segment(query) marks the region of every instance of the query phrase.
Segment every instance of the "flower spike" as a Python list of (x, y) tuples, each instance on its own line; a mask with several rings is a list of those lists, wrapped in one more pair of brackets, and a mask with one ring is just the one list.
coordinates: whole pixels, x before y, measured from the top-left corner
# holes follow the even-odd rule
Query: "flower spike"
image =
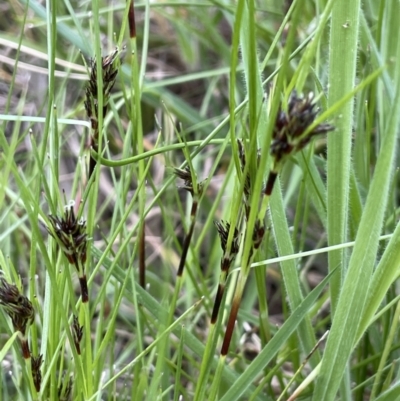
[(87, 252), (87, 243), (86, 222), (82, 219), (78, 220), (74, 212), (73, 204), (66, 206), (63, 217), (49, 215), (51, 226), (46, 229), (52, 237), (56, 239), (64, 254), (67, 258), (70, 264), (74, 265), (78, 273), (80, 282), (83, 302), (88, 302), (88, 292), (85, 271), (84, 272)]
[(270, 173), (265, 190), (265, 195), (271, 195), (275, 180), (282, 166), (287, 158), (291, 155), (303, 149), (311, 140), (314, 137), (334, 130), (334, 126), (326, 123), (315, 126), (311, 131), (306, 132), (313, 123), (319, 111), (314, 100), (314, 94), (311, 92), (305, 97), (298, 96), (297, 91), (295, 90), (291, 93), (286, 111), (281, 104), (275, 122), (270, 150), (273, 160), (273, 166)]
[(0, 306), (2, 306), (11, 319), (15, 331), (18, 331), (21, 343), (23, 357), (26, 359), (30, 359), (30, 351), (27, 339), (27, 328), (33, 323), (35, 315), (34, 309), (32, 304), (28, 298), (21, 294), (17, 286), (13, 284), (8, 283), (3, 276), (0, 275)]

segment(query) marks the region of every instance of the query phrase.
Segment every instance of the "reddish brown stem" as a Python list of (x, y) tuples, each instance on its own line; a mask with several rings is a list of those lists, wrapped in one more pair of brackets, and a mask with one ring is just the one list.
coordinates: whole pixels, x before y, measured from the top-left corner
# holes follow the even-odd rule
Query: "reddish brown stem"
[[(220, 307), (225, 289), (225, 283), (221, 282), (218, 287), (211, 318), (211, 324), (215, 324), (217, 320)], [(225, 282), (229, 271), (230, 266), (232, 262), (228, 256), (224, 255), (221, 262), (221, 270), (224, 275), (225, 275)]]
[(136, 38), (136, 28), (135, 21), (134, 4), (134, 0), (131, 0), (128, 17), (129, 24), (130, 38)]
[(30, 359), (31, 355), (28, 342), (27, 339), (23, 338), (23, 340), (21, 337), (21, 342), (22, 354), (24, 359)]
[(80, 287), (81, 285), (81, 290), (82, 302), (84, 303), (88, 302), (89, 298), (88, 295), (88, 291), (86, 275), (81, 276), (83, 277), (79, 277)]
[(266, 196), (270, 196), (272, 192), (274, 185), (275, 182), (278, 175), (278, 173), (271, 171), (268, 178), (267, 183), (265, 188), (264, 193)]
[(222, 300), (225, 288), (225, 285), (220, 283), (218, 287), (213, 309), (211, 317), (211, 324), (215, 324), (217, 320), (219, 310)]
[(177, 276), (180, 277), (182, 276), (185, 264), (185, 263), (191, 240), (194, 231), (195, 221), (195, 216), (197, 211), (197, 207), (198, 205), (197, 201), (194, 201), (192, 205), (191, 216), (191, 224), (188, 232), (184, 240), (184, 242), (182, 248), (182, 253), (178, 269)]
[(235, 298), (232, 307), (227, 325), (224, 339), (221, 350), (221, 355), (225, 357), (228, 353), (230, 344), (234, 329), (237, 316), (240, 304), (240, 299)]

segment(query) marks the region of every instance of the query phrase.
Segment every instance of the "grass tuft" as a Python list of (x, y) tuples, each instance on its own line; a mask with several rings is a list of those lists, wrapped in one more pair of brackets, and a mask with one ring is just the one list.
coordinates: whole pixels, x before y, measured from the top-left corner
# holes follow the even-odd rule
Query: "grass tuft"
[(223, 400), (390, 400), (398, 397), (399, 338), (398, 332), (399, 305), (400, 243), (397, 150), (400, 110), (400, 70), (394, 61), (400, 58), (398, 31), (399, 2), (347, 1), (168, 1), (126, 2), (67, 0), (8, 0), (0, 4), (0, 374), (0, 400), (89, 400)]

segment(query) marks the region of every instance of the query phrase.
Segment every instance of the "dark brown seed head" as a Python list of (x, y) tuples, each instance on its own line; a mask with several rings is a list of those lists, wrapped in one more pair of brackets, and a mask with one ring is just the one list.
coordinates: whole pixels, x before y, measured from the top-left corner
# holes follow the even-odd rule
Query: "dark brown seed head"
[(77, 353), (80, 355), (81, 354), (80, 343), (82, 339), (83, 335), (83, 326), (80, 326), (79, 323), (78, 319), (75, 315), (73, 316), (72, 333), (73, 337), (76, 349), (77, 349)]
[(31, 360), (32, 376), (36, 391), (40, 392), (42, 377), (40, 369), (42, 362), (43, 354), (42, 356), (41, 354), (36, 357), (32, 356)]
[[(214, 222), (216, 226), (221, 242), (221, 247), (224, 253), (226, 250), (228, 237), (230, 229), (230, 224), (229, 222), (225, 222), (221, 220), (220, 222), (216, 221)], [(238, 253), (239, 249), (239, 235), (238, 230), (236, 227), (235, 230), (234, 235), (231, 247), (231, 253), (235, 255)]]
[[(173, 169), (173, 173), (184, 181), (184, 185), (179, 187), (191, 193), (192, 197), (194, 193), (191, 171), (189, 166), (187, 166), (183, 169), (175, 168)], [(198, 182), (197, 185), (197, 189), (199, 194), (201, 193), (203, 188), (203, 184)]]
[(230, 228), (230, 223), (222, 221), (219, 222), (215, 221), (216, 228), (220, 237), (221, 247), (223, 251), (223, 255), (221, 259), (221, 270), (225, 272), (229, 271), (230, 267), (234, 261), (239, 250), (239, 233), (237, 228), (235, 227), (234, 235), (229, 249), (228, 246), (228, 239)]
[(222, 221), (215, 221), (214, 223), (217, 229), (218, 233), (220, 237), (221, 245), (221, 247), (224, 253), (226, 250), (226, 248), (229, 231), (230, 224), (225, 222), (221, 220)]
[(14, 330), (19, 331), (25, 338), (27, 327), (33, 323), (35, 314), (33, 306), (29, 299), (19, 292), (18, 287), (7, 282), (4, 277), (0, 276), (0, 304), (11, 318)]
[(192, 185), (192, 179), (191, 172), (189, 166), (187, 166), (183, 169), (176, 168), (175, 167), (173, 171), (175, 175), (183, 180), (184, 180), (184, 187), (182, 188), (190, 187), (191, 189)]
[(314, 136), (334, 130), (333, 126), (329, 124), (319, 124), (311, 131), (305, 135), (306, 130), (312, 125), (319, 110), (315, 105), (313, 92), (306, 97), (302, 97), (298, 96), (295, 90), (291, 93), (289, 100), (287, 110), (284, 110), (281, 105), (276, 118), (271, 147), (271, 153), (274, 159), (275, 166), (287, 156), (304, 148)]
[(64, 216), (61, 217), (49, 215), (51, 226), (46, 228), (51, 236), (52, 236), (57, 240), (69, 262), (75, 266), (79, 272), (84, 266), (86, 259), (87, 245), (86, 222), (82, 219), (78, 220), (75, 215), (73, 205), (70, 205), (65, 208)]
[[(119, 66), (116, 60), (119, 53), (120, 53), (117, 47), (112, 53), (106, 56), (101, 58), (102, 68), (103, 92), (103, 115), (106, 113), (111, 91), (114, 86)], [(89, 83), (86, 89), (86, 99), (84, 103), (86, 111), (92, 125), (92, 129), (97, 130), (98, 110), (98, 96), (97, 73), (97, 64), (96, 59), (93, 59), (91, 63)]]

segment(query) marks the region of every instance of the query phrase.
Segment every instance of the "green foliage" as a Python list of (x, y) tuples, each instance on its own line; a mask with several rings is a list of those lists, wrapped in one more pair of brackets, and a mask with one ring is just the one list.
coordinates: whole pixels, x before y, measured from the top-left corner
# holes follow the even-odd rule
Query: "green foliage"
[(0, 362), (0, 400), (295, 400), (393, 400), (400, 395), (398, 378), (400, 295), (396, 281), (400, 273), (400, 243), (397, 150), (400, 113), (400, 42), (398, 38), (399, 2), (230, 0), (178, 1), (113, 2), (106, 0), (7, 0), (1, 4), (0, 33)]

